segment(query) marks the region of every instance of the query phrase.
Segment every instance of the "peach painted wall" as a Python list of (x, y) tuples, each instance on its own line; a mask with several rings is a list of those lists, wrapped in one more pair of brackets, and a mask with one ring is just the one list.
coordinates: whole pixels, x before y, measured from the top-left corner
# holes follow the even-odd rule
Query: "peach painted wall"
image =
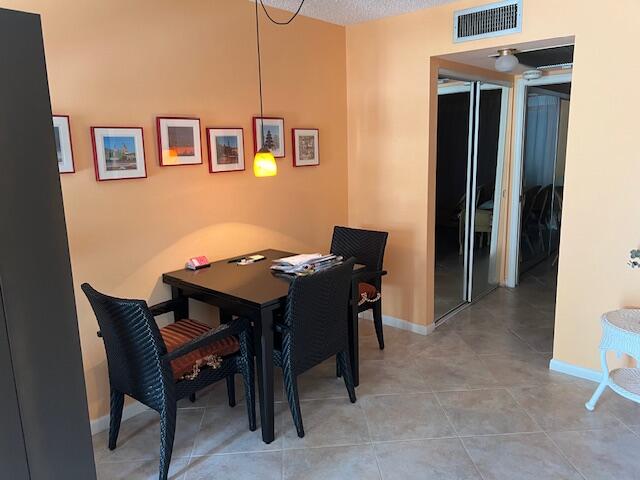
[[(427, 206), (434, 185), (433, 170), (429, 164), (430, 104), (435, 95), (429, 89), (431, 56), (571, 35), (577, 37), (566, 163), (566, 180), (560, 258), (554, 358), (587, 368), (598, 368), (599, 315), (608, 310), (640, 303), (640, 273), (625, 266), (629, 249), (640, 246), (640, 221), (635, 208), (640, 200), (640, 191), (634, 174), (638, 163), (637, 132), (640, 91), (624, 85), (624, 80), (633, 81), (640, 73), (640, 61), (635, 53), (640, 5), (636, 0), (605, 2), (577, 0), (524, 0), (524, 25), (522, 34), (457, 44), (452, 43), (452, 11), (489, 2), (468, 0), (397, 17), (347, 27), (348, 130), (349, 138), (349, 224), (391, 230), (388, 253), (385, 314), (421, 324), (433, 322), (433, 233), (428, 231), (429, 217)], [(615, 89), (610, 80), (614, 76), (621, 81)]]
[[(259, 113), (254, 12), (252, 3), (242, 0), (115, 0), (86, 2), (75, 0), (0, 0), (2, 7), (41, 13), (42, 18), (53, 111), (70, 115), (77, 174), (62, 176), (62, 180), (91, 419), (107, 414), (108, 387), (104, 349), (96, 335), (97, 323), (78, 285), (85, 281), (113, 295), (162, 301), (171, 294), (160, 280), (161, 273), (182, 267), (187, 257), (199, 254), (218, 259), (268, 247), (304, 251), (327, 251), (333, 225), (347, 222), (346, 62), (345, 58), (345, 28), (301, 17), (285, 28), (262, 23), (265, 114), (285, 117), (287, 157), (278, 161), (279, 173), (276, 178), (258, 179), (252, 175), (252, 116)], [(202, 127), (244, 127), (246, 172), (210, 174), (207, 165), (159, 168), (154, 123), (156, 115), (183, 115), (200, 117)], [(94, 125), (144, 126), (148, 179), (97, 183), (94, 176), (89, 126)], [(291, 127), (319, 127), (321, 163), (320, 167), (292, 168)], [(201, 139), (207, 156), (204, 132)]]

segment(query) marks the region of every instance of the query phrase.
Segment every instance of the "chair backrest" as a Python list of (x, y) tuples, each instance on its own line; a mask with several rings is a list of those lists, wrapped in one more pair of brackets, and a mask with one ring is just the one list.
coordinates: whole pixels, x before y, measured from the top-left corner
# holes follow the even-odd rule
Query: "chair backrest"
[(284, 318), (286, 331), (283, 337), (283, 351), (287, 350), (292, 357), (295, 372), (299, 374), (339, 352), (348, 350), (348, 313), (352, 273), (355, 260), (352, 258), (339, 265), (311, 275), (295, 278), (290, 285)]
[(111, 387), (135, 398), (153, 408), (158, 399), (155, 393), (164, 382), (171, 378), (171, 372), (165, 371), (169, 366), (163, 366), (160, 359), (167, 351), (154, 318), (145, 301), (115, 298), (102, 294), (85, 282), (81, 287), (90, 302), (97, 319), (105, 346)]
[(358, 229), (340, 226), (335, 226), (332, 239), (331, 249), (331, 253), (342, 256), (346, 259), (354, 256), (356, 263), (365, 265), (370, 270), (382, 270), (385, 250), (388, 236), (387, 232)]

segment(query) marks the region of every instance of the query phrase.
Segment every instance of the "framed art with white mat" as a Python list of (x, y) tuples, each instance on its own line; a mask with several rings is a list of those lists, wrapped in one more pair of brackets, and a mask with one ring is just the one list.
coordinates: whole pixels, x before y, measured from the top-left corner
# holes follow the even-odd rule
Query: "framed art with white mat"
[(200, 122), (199, 118), (173, 117), (157, 117), (156, 122), (158, 141), (158, 147), (159, 161), (161, 166), (171, 166), (198, 165), (203, 163), (201, 143)]
[(319, 129), (306, 129), (294, 128), (292, 131), (294, 156), (293, 154), (293, 165), (296, 167), (311, 166), (315, 166), (319, 165)]
[(254, 141), (254, 153), (257, 153), (261, 148), (265, 147), (269, 149), (275, 158), (281, 158), (285, 157), (284, 118), (272, 117), (253, 117)]
[(74, 173), (75, 171), (73, 156), (69, 117), (66, 115), (53, 115), (52, 117), (59, 173)]
[(209, 166), (210, 173), (214, 173), (236, 171), (241, 171), (245, 170), (243, 128), (206, 128), (209, 157)]
[(144, 150), (143, 129), (139, 127), (91, 127), (96, 179), (102, 181), (143, 178), (147, 176)]

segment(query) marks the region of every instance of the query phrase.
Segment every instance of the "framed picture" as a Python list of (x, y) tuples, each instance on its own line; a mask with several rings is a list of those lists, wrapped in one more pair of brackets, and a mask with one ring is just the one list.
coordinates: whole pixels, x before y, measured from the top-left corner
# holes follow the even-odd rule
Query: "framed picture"
[(293, 129), (292, 131), (294, 155), (293, 156), (293, 165), (296, 167), (319, 165), (319, 129)]
[(65, 115), (53, 115), (53, 125), (57, 158), (58, 163), (59, 173), (74, 173), (75, 171), (72, 148), (69, 116)]
[(91, 127), (96, 179), (100, 181), (142, 178), (146, 178), (146, 168), (144, 150), (143, 131), (142, 127)]
[(157, 117), (156, 121), (157, 127), (159, 162), (161, 166), (170, 166), (195, 165), (203, 163), (202, 156), (200, 128), (200, 120), (196, 118), (162, 117)]
[(245, 170), (243, 128), (206, 128), (209, 157), (209, 165), (211, 173), (235, 171), (241, 171)]
[(284, 118), (262, 117), (253, 117), (254, 141), (254, 153), (263, 147), (268, 148), (276, 158), (281, 158), (285, 156)]

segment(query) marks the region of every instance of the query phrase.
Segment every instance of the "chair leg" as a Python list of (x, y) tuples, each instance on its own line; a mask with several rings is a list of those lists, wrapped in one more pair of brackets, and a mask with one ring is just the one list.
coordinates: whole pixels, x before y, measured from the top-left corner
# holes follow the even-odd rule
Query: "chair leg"
[(123, 409), (124, 401), (124, 394), (111, 388), (110, 397), (110, 423), (108, 445), (109, 450), (115, 450), (120, 428)]
[(247, 332), (244, 332), (241, 336), (241, 348), (242, 362), (241, 369), (243, 380), (245, 396), (245, 400), (249, 422), (250, 431), (254, 431), (257, 429), (256, 422), (255, 395), (254, 362), (253, 355), (252, 340)]
[(340, 366), (337, 360), (336, 362), (336, 377), (339, 378), (341, 377), (341, 371)]
[(286, 360), (283, 367), (283, 378), (288, 401), (293, 420), (297, 431), (298, 437), (303, 438), (305, 434), (304, 431), (299, 401), (299, 397), (297, 385), (297, 378), (294, 374), (290, 365)]
[(351, 403), (356, 403), (356, 397), (354, 384), (348, 352), (344, 351), (337, 354), (337, 359), (339, 367), (342, 371), (342, 375), (348, 392)]
[(228, 398), (228, 402), (230, 407), (234, 407), (236, 406), (235, 383), (235, 379), (234, 375), (231, 375), (226, 377), (226, 381)]
[(189, 399), (191, 403), (195, 403), (196, 401), (196, 394), (195, 392), (189, 395)]
[(174, 441), (176, 424), (176, 406), (175, 402), (169, 402), (165, 405), (165, 409), (160, 414), (160, 431), (161, 435), (160, 458), (160, 469), (159, 480), (167, 480), (171, 459)]
[(373, 311), (374, 325), (379, 346), (379, 350), (383, 350), (385, 346), (384, 343), (383, 327), (382, 320), (382, 301), (380, 298), (377, 302), (373, 303)]

